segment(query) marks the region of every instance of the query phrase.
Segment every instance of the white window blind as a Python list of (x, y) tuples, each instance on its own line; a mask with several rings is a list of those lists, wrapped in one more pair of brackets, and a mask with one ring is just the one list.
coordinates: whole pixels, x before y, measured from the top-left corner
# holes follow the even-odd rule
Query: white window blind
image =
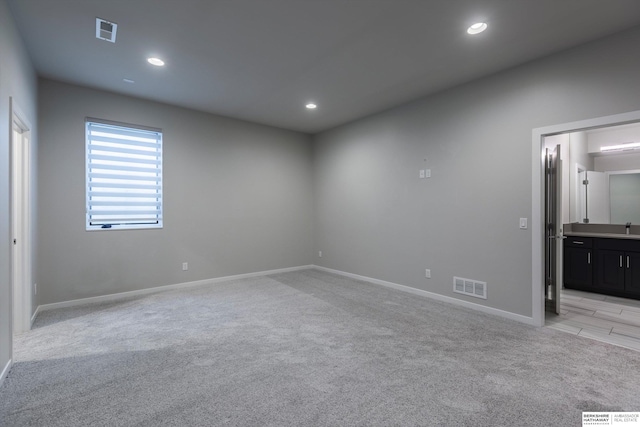
[(95, 229), (124, 228), (162, 228), (162, 132), (86, 120), (86, 230)]

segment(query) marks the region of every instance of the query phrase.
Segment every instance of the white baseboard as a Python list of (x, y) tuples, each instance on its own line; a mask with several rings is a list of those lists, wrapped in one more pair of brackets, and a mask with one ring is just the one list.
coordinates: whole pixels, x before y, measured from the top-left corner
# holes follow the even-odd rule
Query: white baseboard
[(137, 290), (105, 295), (60, 302), (41, 305), (38, 306), (32, 319), (32, 324), (38, 313), (54, 309), (71, 307), (95, 303), (99, 303), (115, 301), (136, 296), (146, 295), (171, 290), (214, 284), (233, 280), (249, 278), (309, 269), (315, 267), (312, 265), (301, 266), (279, 269), (257, 272), (214, 278), (182, 283), (155, 287)]
[(33, 314), (31, 318), (30, 325), (30, 329), (32, 328), (37, 316), (41, 310), (41, 306), (38, 306)]
[(502, 310), (438, 294), (411, 287), (377, 279), (315, 265), (305, 265), (296, 267), (286, 268), (207, 279), (125, 292), (47, 304), (38, 306), (32, 318), (32, 325), (39, 312), (55, 309), (84, 305), (94, 303), (115, 301), (131, 297), (151, 294), (171, 290), (214, 284), (234, 280), (309, 269), (315, 269), (379, 285), (428, 298), (461, 306), (534, 326), (539, 326), (533, 318)]
[(313, 268), (323, 271), (387, 287), (428, 298), (457, 305), (490, 314), (509, 319), (534, 326), (538, 326), (532, 317), (528, 317), (514, 313), (478, 304), (438, 294), (407, 286), (381, 280), (349, 273), (320, 266), (314, 265)]
[(9, 360), (0, 374), (0, 387), (1, 387), (4, 380), (8, 374), (12, 366), (12, 361), (10, 358)]

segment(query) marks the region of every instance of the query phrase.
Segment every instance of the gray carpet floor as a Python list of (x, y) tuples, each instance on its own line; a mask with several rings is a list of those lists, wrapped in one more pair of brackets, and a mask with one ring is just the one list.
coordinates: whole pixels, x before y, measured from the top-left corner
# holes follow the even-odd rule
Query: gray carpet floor
[(15, 338), (15, 364), (0, 390), (0, 424), (4, 426), (390, 426), (581, 426), (581, 411), (640, 411), (640, 353), (545, 328), (533, 327), (394, 290), (314, 270), (307, 270), (155, 294), (123, 301), (41, 312), (32, 331)]

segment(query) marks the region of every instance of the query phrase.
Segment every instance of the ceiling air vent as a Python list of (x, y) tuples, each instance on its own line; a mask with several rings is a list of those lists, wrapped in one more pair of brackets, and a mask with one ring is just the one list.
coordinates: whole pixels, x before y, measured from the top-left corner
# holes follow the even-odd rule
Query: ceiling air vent
[(96, 38), (114, 43), (115, 43), (117, 28), (117, 24), (112, 22), (107, 21), (100, 18), (96, 18)]

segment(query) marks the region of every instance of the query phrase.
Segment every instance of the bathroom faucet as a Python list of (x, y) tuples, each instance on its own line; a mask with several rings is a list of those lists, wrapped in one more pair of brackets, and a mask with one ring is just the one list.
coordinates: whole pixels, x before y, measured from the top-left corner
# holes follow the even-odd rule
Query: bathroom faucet
[(630, 230), (631, 222), (627, 222), (626, 225), (626, 234), (628, 235), (630, 234)]

